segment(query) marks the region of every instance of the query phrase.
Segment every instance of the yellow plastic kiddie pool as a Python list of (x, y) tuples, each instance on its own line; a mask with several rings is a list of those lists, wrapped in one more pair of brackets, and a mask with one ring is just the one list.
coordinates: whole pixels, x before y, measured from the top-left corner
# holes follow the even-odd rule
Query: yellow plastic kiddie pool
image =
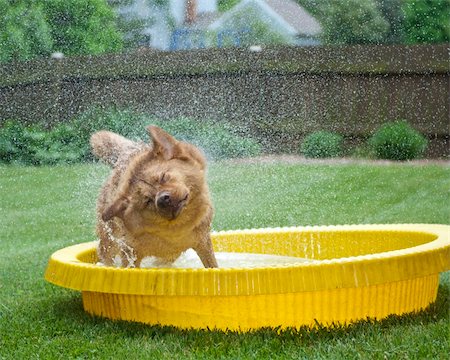
[(280, 328), (338, 324), (346, 324), (366, 318), (382, 319), (392, 314), (404, 314), (424, 309), (436, 299), (440, 273), (450, 269), (450, 225), (403, 224), (399, 225), (360, 225), (274, 228), (217, 232), (212, 234), (215, 252), (263, 254), (301, 258), (307, 261), (290, 261), (268, 266), (233, 267), (213, 269), (195, 268), (162, 268), (130, 269), (99, 266), (96, 260), (96, 242), (84, 243), (59, 250), (51, 256), (45, 276), (48, 282), (82, 292), (83, 306), (88, 313), (112, 319), (175, 326), (181, 328), (202, 328), (245, 331), (266, 327)]

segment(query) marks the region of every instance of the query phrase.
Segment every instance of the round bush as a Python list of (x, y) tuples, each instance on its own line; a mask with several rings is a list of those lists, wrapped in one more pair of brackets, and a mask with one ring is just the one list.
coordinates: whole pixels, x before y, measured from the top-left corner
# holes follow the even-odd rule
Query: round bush
[(332, 132), (326, 131), (319, 131), (310, 134), (306, 136), (301, 146), (300, 151), (305, 157), (310, 158), (321, 158), (338, 157), (343, 154), (343, 137), (340, 135)]
[(396, 160), (402, 161), (409, 160), (421, 157), (426, 149), (428, 144), (427, 140), (424, 136), (414, 129), (404, 120), (399, 120), (401, 121), (390, 122), (383, 125), (373, 134), (368, 143), (371, 150), (377, 158), (381, 159)]

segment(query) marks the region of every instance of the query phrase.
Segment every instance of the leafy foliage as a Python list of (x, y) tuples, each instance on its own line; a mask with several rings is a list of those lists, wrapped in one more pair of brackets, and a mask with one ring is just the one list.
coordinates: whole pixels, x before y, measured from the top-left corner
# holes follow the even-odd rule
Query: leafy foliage
[(117, 31), (115, 22), (116, 16), (112, 9), (107, 4), (105, 0), (73, 0), (68, 2), (64, 0), (40, 0), (51, 28), (52, 37), (54, 40), (54, 49), (68, 55), (91, 54), (96, 54), (120, 50), (122, 46), (122, 35)]
[[(388, 27), (381, 37), (377, 35), (376, 43), (381, 43), (398, 44), (404, 42), (404, 15), (402, 7), (404, 0), (380, 0), (356, 1), (314, 0), (297, 0), (297, 2), (318, 19), (320, 23), (327, 25), (329, 13), (337, 11), (336, 7), (343, 8), (336, 16), (340, 17), (340, 27), (348, 27), (347, 32), (355, 32), (359, 26), (358, 32), (361, 33), (365, 32), (370, 33), (373, 23), (369, 17), (376, 15), (376, 19), (381, 17), (388, 25)], [(358, 43), (368, 43), (367, 39), (359, 37)], [(335, 31), (332, 27), (325, 30), (331, 32)], [(352, 7), (351, 12), (347, 14), (346, 10)], [(337, 32), (334, 36), (338, 39), (340, 36)], [(331, 40), (332, 36), (327, 34), (327, 38)], [(333, 23), (337, 23), (338, 19), (333, 19)], [(352, 14), (358, 14), (356, 18)], [(347, 41), (341, 43), (351, 43)], [(360, 17), (367, 17), (365, 19)]]
[(92, 160), (89, 144), (89, 139), (92, 133), (99, 130), (106, 129), (120, 134), (131, 139), (147, 141), (148, 137), (145, 129), (150, 123), (160, 126), (177, 138), (191, 142), (202, 148), (211, 159), (220, 159), (232, 157), (253, 156), (260, 154), (262, 148), (255, 140), (237, 135), (225, 124), (216, 124), (210, 121), (200, 121), (184, 118), (163, 121), (144, 114), (139, 114), (126, 110), (105, 110), (94, 108), (73, 119), (68, 123), (61, 123), (49, 130), (39, 125), (27, 126), (14, 121), (7, 121), (0, 131), (0, 162), (9, 163), (18, 163), (34, 165), (50, 165), (66, 163), (74, 163)]
[(223, 12), (227, 11), (240, 2), (240, 0), (218, 0), (218, 7), (219, 11)]
[(404, 13), (402, 7), (404, 0), (375, 0), (375, 1), (379, 8), (381, 13), (386, 20), (389, 24), (389, 29), (385, 36), (383, 40), (384, 43), (393, 44), (399, 44), (404, 42)]
[(406, 42), (411, 44), (418, 43), (435, 43), (450, 42), (450, 0), (405, 0), (403, 8), (405, 16), (405, 21), (404, 25), (405, 29)]
[(326, 44), (360, 44), (377, 43), (382, 42), (389, 29), (389, 25), (387, 21), (383, 16), (373, 0), (349, 0), (343, 1), (330, 2), (325, 9), (322, 23), (323, 29), (323, 39)]
[(377, 158), (393, 160), (409, 160), (421, 157), (425, 150), (426, 150), (428, 141), (425, 137), (414, 129), (404, 120), (399, 120), (401, 121), (390, 122), (383, 125), (375, 132), (369, 140), (369, 145)]
[(290, 38), (280, 31), (275, 30), (270, 24), (271, 20), (265, 13), (250, 5), (249, 5), (242, 8), (222, 24), (218, 34), (213, 34), (218, 37), (218, 41), (221, 47), (225, 47), (237, 45), (242, 46), (246, 46), (268, 44), (282, 44), (291, 43), (293, 39)]
[(327, 0), (298, 0), (296, 1), (319, 19), (324, 29), (324, 42), (334, 44), (395, 43), (438, 43), (450, 41), (450, 0), (347, 0), (343, 1)]
[(53, 40), (51, 36), (51, 30), (46, 20), (45, 13), (41, 5), (34, 2), (17, 1), (13, 2), (6, 0), (0, 0), (0, 62), (8, 62), (16, 60), (27, 60), (36, 56), (44, 56), (50, 54), (53, 44)]
[(47, 56), (52, 52), (62, 52), (68, 55), (95, 54), (117, 51), (122, 48), (122, 35), (117, 30), (115, 22), (117, 16), (104, 0), (74, 0), (69, 2), (62, 0), (39, 0), (33, 1), (19, 0), (15, 1), (5, 0), (0, 0), (0, 62), (8, 62), (16, 60), (26, 60), (41, 56)]
[[(183, 117), (167, 120), (161, 120), (147, 114), (141, 114), (127, 110), (112, 109), (104, 110), (97, 108), (93, 108), (71, 121), (77, 132), (76, 136), (82, 139), (88, 139), (92, 133), (101, 129), (106, 129), (120, 134), (131, 139), (147, 141), (148, 136), (145, 129), (148, 125), (153, 124), (161, 127), (179, 139), (193, 143), (203, 149), (207, 156), (213, 159), (219, 159), (259, 155), (261, 151), (261, 146), (254, 140), (248, 137), (244, 137), (237, 134), (225, 123), (215, 123), (209, 120), (199, 120)], [(87, 146), (86, 157), (89, 158), (89, 149)]]
[(29, 138), (29, 130), (25, 127), (16, 122), (11, 121), (7, 121), (0, 130), (0, 158), (3, 162), (10, 163), (15, 162), (28, 163), (28, 159), (32, 156), (29, 153), (27, 143), (27, 138)]
[(81, 161), (85, 156), (86, 150), (81, 139), (74, 137), (74, 128), (67, 124), (61, 124), (50, 131), (45, 130), (42, 126), (37, 125), (29, 126), (25, 126), (17, 122), (11, 121), (7, 121), (5, 125), (0, 130), (0, 162), (9, 163), (18, 163), (32, 165), (51, 165), (63, 163), (73, 163)]
[(224, 123), (215, 123), (207, 120), (199, 121), (183, 117), (168, 121), (157, 120), (152, 123), (161, 127), (178, 138), (194, 144), (203, 149), (206, 154), (209, 158), (216, 159), (247, 157), (260, 155), (261, 151), (261, 146), (253, 139), (247, 136), (246, 137), (236, 134), (228, 124)]
[(306, 157), (313, 158), (322, 158), (337, 157), (342, 155), (343, 151), (343, 137), (338, 134), (326, 131), (317, 131), (305, 137), (300, 150), (302, 154)]

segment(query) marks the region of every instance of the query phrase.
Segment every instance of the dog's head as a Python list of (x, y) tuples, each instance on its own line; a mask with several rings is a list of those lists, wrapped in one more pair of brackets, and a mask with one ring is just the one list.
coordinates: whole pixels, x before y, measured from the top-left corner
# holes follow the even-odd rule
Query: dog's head
[[(155, 126), (149, 126), (148, 131), (153, 142), (153, 146), (144, 150), (130, 160), (121, 178), (117, 195), (101, 214), (103, 221), (107, 221), (115, 217), (121, 218), (128, 227), (137, 231), (149, 224), (160, 224), (169, 221), (173, 223), (183, 217), (183, 222), (190, 221), (198, 207), (209, 201), (205, 178), (206, 161), (201, 152), (193, 145), (179, 141), (161, 129)], [(188, 211), (189, 206), (193, 211)]]

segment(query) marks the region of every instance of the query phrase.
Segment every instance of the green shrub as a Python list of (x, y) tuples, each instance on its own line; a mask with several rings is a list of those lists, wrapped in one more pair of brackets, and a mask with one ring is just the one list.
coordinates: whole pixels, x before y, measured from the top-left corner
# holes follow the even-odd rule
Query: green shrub
[(253, 139), (236, 135), (229, 126), (223, 123), (217, 124), (210, 121), (202, 121), (186, 118), (180, 118), (169, 120), (163, 120), (157, 119), (147, 114), (141, 114), (127, 110), (123, 110), (94, 108), (78, 116), (67, 123), (60, 123), (48, 131), (41, 125), (26, 126), (14, 121), (8, 121), (0, 129), (0, 162), (7, 163), (18, 163), (34, 165), (49, 165), (89, 161), (93, 159), (90, 149), (89, 140), (91, 134), (99, 130), (109, 130), (135, 140), (149, 141), (146, 127), (151, 124), (158, 125), (179, 139), (191, 142), (203, 149), (207, 156), (212, 159), (219, 159), (259, 155), (262, 147)]
[(83, 140), (73, 135), (75, 134), (74, 127), (69, 124), (63, 124), (58, 125), (49, 131), (42, 129), (38, 129), (31, 133), (31, 136), (33, 140), (29, 145), (30, 151), (34, 158), (33, 163), (40, 165), (53, 165), (67, 163), (76, 163), (85, 160), (89, 150), (84, 141)]
[(69, 125), (65, 124), (61, 124), (57, 126), (50, 131), (45, 129), (39, 125), (27, 126), (14, 121), (7, 121), (4, 126), (0, 129), (0, 162), (5, 163), (18, 163), (30, 165), (51, 165), (65, 163), (72, 163), (79, 162), (85, 159), (86, 150), (79, 138), (73, 136), (75, 130)]
[(0, 162), (7, 163), (17, 162), (20, 163), (28, 163), (32, 156), (28, 147), (30, 130), (23, 125), (17, 122), (9, 120), (5, 122), (3, 126), (0, 129)]
[[(105, 110), (96, 108), (84, 113), (72, 121), (72, 125), (76, 128), (78, 137), (88, 140), (92, 133), (102, 129), (106, 129), (120, 134), (130, 139), (148, 141), (148, 136), (146, 131), (146, 127), (151, 124), (159, 126), (177, 138), (186, 141), (190, 142), (202, 148), (208, 157), (212, 159), (219, 159), (255, 156), (261, 154), (261, 147), (254, 139), (238, 135), (225, 123), (215, 123), (209, 120), (197, 120), (183, 117), (167, 120), (158, 119), (150, 115), (135, 112), (128, 110), (121, 110), (113, 109)], [(88, 151), (89, 147), (86, 141)]]
[(257, 156), (261, 154), (261, 146), (257, 141), (250, 137), (245, 137), (234, 132), (228, 124), (224, 123), (215, 123), (211, 121), (203, 120), (201, 121), (188, 118), (176, 118), (178, 119), (162, 121), (154, 119), (153, 124), (161, 127), (179, 139), (190, 142), (203, 149), (203, 150), (209, 158), (216, 159), (247, 157)]
[(428, 142), (425, 137), (414, 129), (404, 120), (398, 120), (400, 121), (390, 122), (383, 125), (373, 134), (368, 143), (375, 156), (380, 159), (399, 160), (401, 161), (414, 159), (422, 156), (427, 147)]
[(337, 157), (342, 156), (343, 152), (343, 137), (340, 135), (332, 132), (326, 131), (318, 131), (307, 135), (301, 145), (300, 151), (305, 157), (312, 158), (322, 158)]
[(89, 154), (89, 149), (88, 140), (91, 134), (99, 130), (104, 129), (112, 131), (134, 140), (139, 140), (148, 141), (148, 135), (146, 131), (146, 127), (151, 124), (157, 125), (179, 139), (190, 142), (200, 147), (210, 159), (218, 159), (255, 156), (261, 154), (261, 147), (254, 139), (237, 135), (227, 123), (215, 123), (209, 120), (198, 120), (182, 117), (166, 120), (162, 120), (149, 115), (126, 110), (110, 109), (106, 110), (95, 108), (82, 114), (71, 122), (75, 129), (78, 137), (86, 140), (87, 149)]
[(89, 140), (91, 135), (95, 132), (101, 130), (106, 130), (114, 132), (131, 139), (137, 141), (141, 140), (148, 141), (148, 136), (145, 127), (153, 122), (148, 117), (150, 116), (127, 110), (113, 108), (105, 109), (95, 107), (84, 112), (71, 120), (70, 123), (73, 128), (73, 134), (79, 141), (79, 146), (82, 151), (84, 161), (90, 161), (94, 159), (90, 149)]

